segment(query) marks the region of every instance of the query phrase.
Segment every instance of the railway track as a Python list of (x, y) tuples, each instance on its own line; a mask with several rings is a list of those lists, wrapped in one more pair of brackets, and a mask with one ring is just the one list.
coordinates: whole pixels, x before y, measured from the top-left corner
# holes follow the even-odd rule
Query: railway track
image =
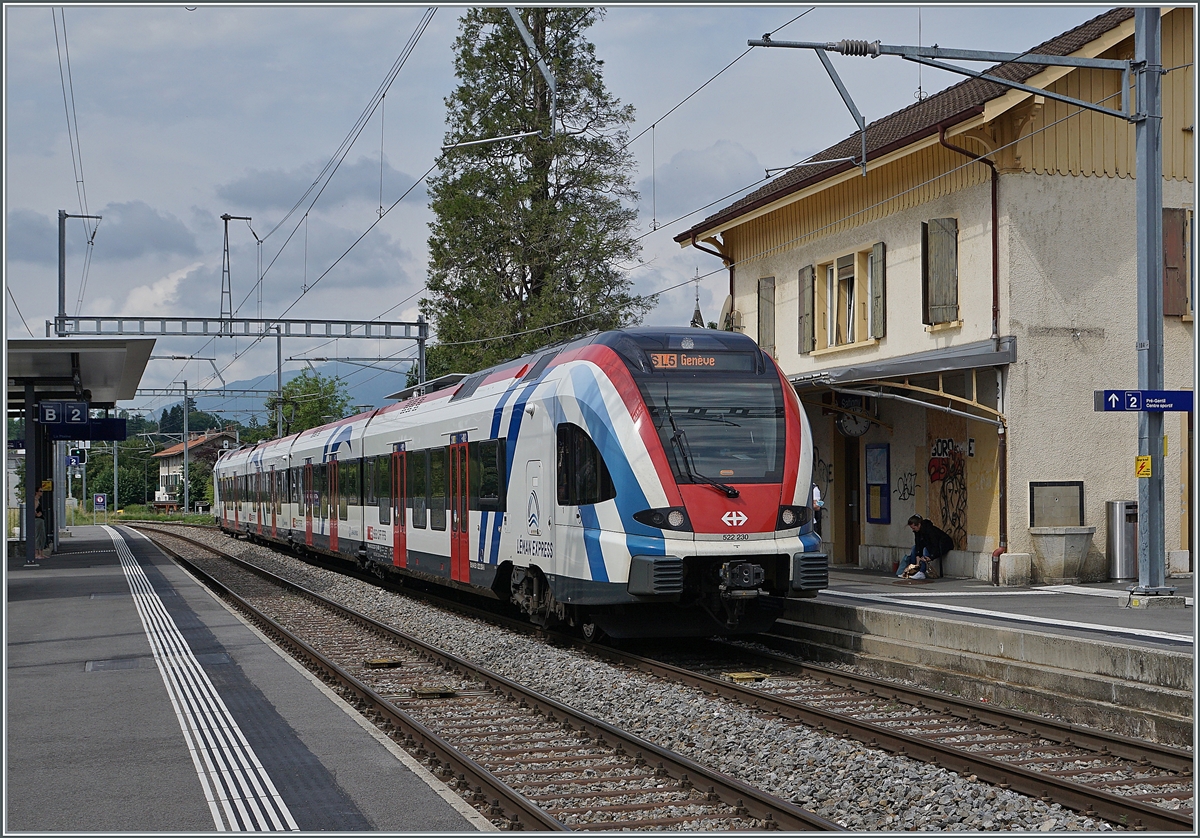
[(591, 650), (606, 659), (744, 703), (762, 713), (788, 719), (942, 767), (1137, 830), (1193, 830), (1193, 754), (1183, 750), (955, 698), (882, 680), (806, 663), (729, 642), (713, 640), (698, 654), (648, 657), (602, 647)]
[[(1190, 752), (968, 701), (826, 667), (800, 662), (741, 644), (715, 642), (681, 658), (677, 651), (655, 659), (557, 636), (556, 643), (570, 643), (610, 661), (741, 703), (771, 718), (791, 720), (900, 755), (938, 765), (961, 774), (1135, 829), (1193, 830), (1193, 758)], [(504, 620), (508, 627), (532, 633), (529, 624)], [(479, 616), (482, 612), (455, 604), (454, 608)]]
[[(842, 830), (837, 824), (635, 736), (390, 627), (194, 539), (158, 531), (155, 542), (306, 665), (503, 829), (549, 830)], [(206, 551), (211, 559), (185, 558), (163, 540), (165, 535)]]

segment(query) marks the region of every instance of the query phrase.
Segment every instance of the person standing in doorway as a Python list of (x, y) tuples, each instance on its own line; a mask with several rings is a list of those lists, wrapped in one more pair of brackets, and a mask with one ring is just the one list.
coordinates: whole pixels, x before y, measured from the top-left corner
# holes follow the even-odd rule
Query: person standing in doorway
[(37, 488), (34, 494), (35, 522), (35, 530), (34, 534), (35, 546), (35, 559), (41, 559), (45, 558), (44, 549), (46, 542), (46, 522), (42, 506), (42, 488)]
[(812, 487), (812, 500), (811, 504), (813, 515), (814, 527), (814, 531), (818, 536), (822, 536), (821, 526), (824, 504), (821, 491), (818, 486), (814, 483)]

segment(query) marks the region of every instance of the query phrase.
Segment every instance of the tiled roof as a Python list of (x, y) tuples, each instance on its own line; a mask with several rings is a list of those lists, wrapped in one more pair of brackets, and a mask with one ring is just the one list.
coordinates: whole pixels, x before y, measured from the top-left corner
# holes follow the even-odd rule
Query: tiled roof
[[(1004, 94), (1008, 89), (996, 83), (971, 78), (867, 125), (867, 160), (875, 158), (936, 132), (939, 125), (953, 125), (979, 113), (985, 103)], [(823, 180), (857, 165), (848, 161), (819, 166), (807, 166), (791, 170), (675, 237), (674, 241), (683, 242), (695, 235)], [(1116, 8), (1027, 51), (1035, 54), (1070, 55), (1133, 16), (1132, 8)], [(983, 72), (1011, 81), (1023, 82), (1045, 69), (1042, 65), (1003, 63)], [(813, 155), (812, 160), (858, 157), (861, 153), (861, 136), (856, 132), (839, 143)]]
[[(219, 432), (217, 433), (199, 437), (189, 441), (188, 448), (189, 452), (210, 443), (218, 442), (224, 439), (233, 440), (237, 439), (234, 435), (228, 432)], [(181, 442), (174, 445), (154, 454), (153, 457), (159, 458), (182, 455), (185, 443)]]

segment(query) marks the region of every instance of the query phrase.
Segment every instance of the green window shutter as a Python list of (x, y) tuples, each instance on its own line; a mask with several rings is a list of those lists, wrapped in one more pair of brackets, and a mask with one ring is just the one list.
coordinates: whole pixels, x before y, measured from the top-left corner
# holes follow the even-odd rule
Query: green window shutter
[(871, 286), (870, 303), (870, 321), (869, 336), (873, 338), (883, 338), (886, 333), (886, 273), (885, 269), (886, 249), (885, 243), (879, 242), (872, 246), (870, 281)]
[(1177, 208), (1164, 208), (1162, 221), (1163, 241), (1163, 314), (1170, 317), (1188, 314), (1188, 279), (1185, 260), (1185, 238), (1186, 210)]
[(924, 318), (923, 322), (930, 325), (958, 320), (957, 219), (953, 218), (931, 219), (928, 224), (922, 224), (923, 246), (922, 250)]
[(775, 350), (775, 281), (773, 277), (759, 279), (758, 310), (758, 345), (765, 351), (774, 356)]
[(800, 343), (799, 350), (801, 354), (807, 354), (815, 349), (815, 271), (814, 266), (810, 265), (801, 269), (799, 273), (800, 291)]

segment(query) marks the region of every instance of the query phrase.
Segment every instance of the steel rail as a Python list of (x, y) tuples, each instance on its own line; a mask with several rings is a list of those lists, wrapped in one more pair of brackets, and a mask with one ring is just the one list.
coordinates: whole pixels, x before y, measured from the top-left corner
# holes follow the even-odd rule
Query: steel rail
[[(448, 669), (469, 672), (492, 691), (520, 697), (536, 712), (553, 720), (562, 719), (594, 738), (617, 744), (617, 753), (633, 752), (648, 760), (653, 758), (676, 780), (696, 786), (707, 784), (720, 801), (776, 828), (791, 831), (847, 831), (844, 827), (744, 782), (724, 774), (539, 693), (508, 678), (451, 653), (447, 652), (212, 546), (178, 534), (163, 533), (196, 546), (271, 581), (303, 595), (433, 659)], [(459, 753), (432, 732), (320, 654), (263, 614), (274, 630), (289, 639), (304, 656), (340, 680), (345, 680), (361, 699), (398, 726), (409, 729), (421, 747), (460, 770), (488, 778), (492, 788), (504, 788), (509, 796), (515, 795), (530, 808), (542, 812), (527, 798), (512, 790), (483, 767)], [(231, 596), (256, 615), (259, 611), (160, 541), (155, 541), (161, 548)], [(521, 806), (509, 819), (524, 825), (531, 813)], [(549, 822), (532, 828), (547, 829), (570, 829), (544, 813)]]
[[(394, 727), (411, 739), (418, 757), (423, 757), (444, 771), (446, 766), (488, 791), (508, 809), (508, 819), (511, 825), (541, 831), (566, 831), (568, 827), (552, 817), (469, 757), (460, 752), (423, 724), (401, 710), (316, 650), (301, 638), (161, 541), (155, 540), (156, 546), (167, 553), (210, 589), (227, 599), (283, 641), (285, 648), (325, 674), (324, 680), (335, 681), (358, 696), (359, 710), (375, 711)], [(332, 606), (367, 627), (376, 627), (375, 621), (276, 576), (272, 581), (282, 583), (297, 592)], [(221, 555), (266, 578), (275, 576), (227, 555)], [(215, 553), (216, 549), (179, 535), (168, 534)]]
[[(591, 646), (592, 651), (598, 656), (698, 688), (715, 695), (731, 699), (769, 713), (851, 738), (868, 745), (941, 766), (1046, 801), (1053, 801), (1089, 816), (1098, 817), (1136, 829), (1194, 831), (1194, 821), (1190, 814), (1177, 812), (986, 757), (976, 756), (971, 752), (815, 707), (637, 655), (607, 647)], [(931, 694), (927, 702), (948, 704), (946, 697)], [(896, 685), (886, 683), (881, 687), (890, 692)]]
[(1189, 751), (1147, 740), (1138, 740), (1012, 709), (999, 708), (871, 676), (847, 672), (816, 664), (798, 661), (776, 653), (742, 647), (717, 641), (739, 656), (757, 658), (795, 673), (818, 677), (840, 686), (851, 688), (870, 695), (884, 695), (912, 705), (941, 706), (944, 712), (971, 721), (977, 721), (1018, 732), (1117, 756), (1134, 761), (1145, 759), (1155, 767), (1188, 775), (1194, 771), (1194, 755)]
[[(547, 631), (424, 592), (419, 595), (449, 607), (507, 625), (524, 633), (552, 635), (558, 640), (603, 657), (755, 707), (897, 753), (978, 777), (983, 781), (1045, 800), (1052, 799), (1076, 811), (1135, 828), (1163, 830), (1193, 830), (1194, 819), (1189, 815), (1100, 790), (956, 748), (805, 705), (628, 652), (586, 642), (570, 635)], [(1042, 738), (1136, 761), (1143, 759), (1158, 768), (1192, 776), (1193, 754), (1154, 742), (1142, 742), (1014, 710), (979, 705), (942, 694), (794, 660), (781, 655), (741, 647), (720, 640), (727, 651), (764, 660), (798, 673), (813, 675), (830, 683), (914, 705), (943, 708), (945, 713)], [(394, 587), (412, 596), (413, 589)]]

